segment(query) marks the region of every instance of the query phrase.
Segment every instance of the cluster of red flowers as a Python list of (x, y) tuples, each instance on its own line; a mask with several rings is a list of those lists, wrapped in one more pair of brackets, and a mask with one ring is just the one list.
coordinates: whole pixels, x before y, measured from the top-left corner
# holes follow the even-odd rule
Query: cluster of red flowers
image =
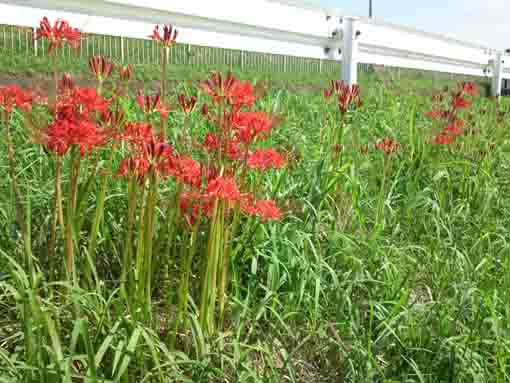
[[(275, 220), (280, 218), (281, 212), (274, 201), (256, 198), (253, 193), (241, 190), (248, 189), (246, 180), (248, 170), (265, 172), (285, 166), (285, 161), (276, 150), (255, 148), (255, 144), (267, 139), (277, 123), (277, 119), (263, 112), (252, 110), (257, 98), (254, 86), (249, 81), (240, 81), (231, 74), (213, 73), (210, 78), (200, 84), (200, 88), (211, 100), (202, 106), (202, 114), (210, 129), (204, 137), (203, 144), (195, 146), (181, 154), (165, 140), (165, 121), (170, 109), (163, 103), (161, 95), (146, 95), (141, 91), (136, 98), (136, 102), (144, 114), (159, 113), (163, 122), (157, 134), (147, 117), (144, 122), (125, 122), (125, 116), (115, 98), (108, 100), (102, 97), (97, 89), (77, 86), (70, 75), (64, 75), (57, 85), (57, 94), (54, 101), (50, 106), (54, 119), (41, 133), (41, 142), (58, 156), (64, 156), (73, 148), (83, 156), (111, 141), (114, 145), (121, 142), (126, 154), (118, 169), (118, 175), (132, 179), (143, 185), (149, 177), (163, 179), (172, 178), (181, 185), (181, 199), (180, 204), (184, 217), (191, 223), (212, 214), (220, 200), (230, 213), (235, 210), (258, 217), (262, 220)], [(48, 39), (50, 52), (60, 48), (66, 43), (77, 49), (81, 38), (79, 30), (71, 27), (67, 21), (57, 20), (53, 25), (44, 17), (37, 31), (37, 39)], [(0, 87), (0, 104), (8, 113), (15, 107), (29, 111), (33, 101), (32, 92), (26, 92), (16, 86)], [(103, 57), (90, 57), (89, 65), (91, 73), (100, 83), (111, 75), (116, 67)], [(161, 31), (158, 25), (150, 37), (158, 41), (166, 48), (176, 43), (177, 30), (168, 25)], [(177, 97), (180, 110), (188, 117), (195, 109), (198, 98), (182, 94)], [(352, 87), (337, 90), (339, 106), (357, 101), (359, 89)], [(130, 80), (132, 67), (118, 67), (120, 81)], [(196, 156), (205, 160), (203, 165), (192, 157)], [(194, 153), (195, 148), (202, 153)]]
[(243, 199), (240, 205), (241, 210), (248, 215), (252, 215), (260, 217), (263, 221), (272, 220), (279, 220), (281, 217), (281, 211), (273, 200), (263, 200), (253, 201), (253, 199), (248, 196)]
[(100, 56), (94, 56), (89, 59), (89, 67), (91, 72), (98, 81), (102, 81), (109, 77), (114, 69), (114, 65), (104, 57)]
[[(251, 149), (252, 145), (267, 138), (274, 127), (276, 120), (264, 113), (251, 110), (256, 100), (254, 88), (250, 83), (238, 80), (232, 74), (224, 75), (214, 72), (210, 78), (201, 84), (202, 91), (209, 96), (213, 107), (206, 104), (202, 108), (202, 113), (209, 123), (210, 131), (206, 133), (201, 147), (205, 150), (201, 157), (207, 158), (208, 166), (193, 167), (195, 173), (201, 180), (185, 183), (191, 188), (182, 194), (181, 209), (188, 222), (196, 222), (199, 216), (210, 216), (216, 201), (223, 200), (229, 210), (237, 208), (246, 214), (257, 216), (264, 220), (280, 219), (281, 212), (273, 201), (257, 200), (252, 193), (241, 191), (245, 186), (241, 176), (247, 169), (255, 169), (263, 172), (284, 167), (285, 161), (274, 149)], [(182, 112), (186, 114), (193, 112), (196, 102), (196, 98), (187, 99), (183, 94), (178, 97)]]
[(75, 87), (71, 77), (65, 77), (61, 82), (61, 89), (64, 91), (60, 93), (55, 106), (55, 120), (43, 131), (42, 136), (43, 142), (48, 148), (60, 156), (64, 156), (73, 145), (78, 147), (82, 156), (97, 147), (105, 144), (107, 140), (107, 135), (105, 130), (99, 127), (96, 121), (96, 115), (107, 111), (109, 102), (98, 95), (96, 89)]
[(159, 94), (151, 95), (144, 95), (143, 91), (139, 91), (137, 98), (136, 96), (136, 101), (139, 106), (144, 114), (148, 115), (152, 113), (159, 113), (162, 120), (165, 120), (170, 112), (170, 110), (163, 102)]
[(384, 155), (390, 155), (395, 153), (399, 151), (400, 149), (400, 143), (392, 139), (388, 138), (384, 138), (375, 144), (376, 149), (380, 150), (386, 154)]
[(457, 136), (464, 135), (464, 129), (465, 121), (458, 115), (461, 111), (470, 107), (472, 102), (466, 97), (479, 95), (478, 89), (474, 83), (467, 82), (462, 84), (458, 89), (451, 93), (440, 94), (433, 97), (434, 107), (432, 111), (426, 113), (426, 117), (441, 121), (444, 127), (440, 133), (435, 136), (432, 142), (439, 145), (449, 145), (455, 142)]
[(0, 87), (0, 105), (7, 113), (11, 113), (14, 108), (18, 108), (26, 112), (30, 111), (32, 106), (33, 96), (31, 90), (24, 90), (16, 85), (8, 85)]
[(161, 34), (159, 28), (161, 27), (158, 25), (156, 25), (152, 35), (148, 36), (151, 39), (159, 42), (166, 47), (170, 47), (175, 44), (178, 34), (178, 30), (171, 25), (163, 25), (163, 34)]
[(225, 102), (232, 107), (237, 110), (243, 106), (252, 107), (255, 101), (254, 89), (250, 82), (246, 81), (240, 81), (234, 77), (230, 72), (226, 77), (220, 73), (214, 72), (211, 77), (211, 78), (201, 83), (201, 90), (212, 99), (213, 104), (220, 104)]
[(119, 174), (126, 176), (131, 170), (136, 176), (141, 184), (144, 180), (150, 170), (156, 174), (164, 174), (168, 166), (168, 160), (173, 158), (174, 151), (172, 147), (166, 143), (162, 137), (154, 134), (152, 125), (148, 123), (136, 122), (137, 123), (127, 122), (124, 127), (124, 131), (120, 138), (125, 142), (129, 152), (129, 157), (125, 158), (121, 163)]
[(190, 114), (194, 109), (197, 101), (196, 97), (192, 96), (188, 99), (184, 94), (179, 94), (178, 97), (178, 102), (180, 106), (182, 111), (186, 114)]
[(357, 85), (348, 85), (341, 81), (336, 80), (332, 80), (330, 88), (324, 91), (324, 97), (329, 100), (332, 96), (336, 96), (336, 101), (338, 105), (339, 110), (342, 114), (346, 114), (348, 110), (352, 107), (356, 107), (358, 108), (362, 106), (362, 103), (360, 95), (360, 87)]
[(119, 77), (121, 81), (125, 82), (130, 80), (132, 76), (133, 69), (131, 65), (129, 64), (125, 66), (119, 66), (118, 69)]
[(60, 19), (56, 21), (52, 27), (47, 17), (45, 17), (41, 20), (39, 28), (36, 31), (36, 39), (47, 39), (49, 43), (48, 52), (50, 54), (56, 49), (62, 48), (64, 42), (68, 43), (73, 49), (78, 49), (80, 45), (81, 35), (79, 29), (71, 27), (68, 22)]
[(272, 149), (266, 150), (257, 150), (250, 155), (247, 160), (247, 166), (253, 169), (258, 169), (264, 171), (270, 169), (279, 169), (283, 167), (285, 163), (281, 156), (276, 151)]

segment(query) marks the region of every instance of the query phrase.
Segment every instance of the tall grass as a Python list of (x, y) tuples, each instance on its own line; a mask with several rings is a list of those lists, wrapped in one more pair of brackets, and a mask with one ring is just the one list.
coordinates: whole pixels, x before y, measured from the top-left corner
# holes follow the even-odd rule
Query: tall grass
[[(510, 240), (507, 229), (510, 206), (508, 175), (508, 104), (475, 96), (471, 107), (458, 113), (466, 122), (462, 134), (450, 145), (431, 144), (445, 125), (424, 115), (437, 107), (429, 98), (410, 94), (397, 95), (380, 84), (362, 89), (363, 106), (350, 107), (340, 121), (335, 103), (326, 104), (322, 92), (301, 94), (272, 88), (259, 98), (254, 108), (279, 117), (280, 123), (263, 146), (284, 148), (287, 160), (284, 171), (249, 176), (245, 183), (284, 205), (282, 221), (259, 225), (254, 218), (243, 218), (235, 229), (229, 217), (216, 212), (210, 220), (187, 229), (176, 208), (177, 182), (147, 179), (144, 187), (133, 177), (130, 182), (112, 174), (120, 166), (126, 146), (81, 159), (79, 175), (70, 156), (63, 158), (61, 182), (65, 197), (68, 191), (77, 191), (72, 227), (75, 278), (68, 278), (65, 267), (65, 232), (59, 224), (54, 255), (48, 251), (54, 216), (55, 155), (33, 142), (26, 115), (13, 111), (9, 124), (14, 150), (13, 162), (8, 161), (8, 140), (0, 141), (0, 171), (5, 182), (0, 182), (0, 380), (7, 382), (305, 382), (504, 382), (509, 380), (510, 344), (509, 332)], [(178, 112), (168, 116), (168, 142), (181, 143), (184, 124), (201, 137), (213, 127), (197, 111), (187, 117)], [(132, 99), (120, 99), (127, 122), (148, 118), (157, 127), (159, 116), (146, 116)], [(218, 279), (208, 286), (216, 293), (222, 288), (219, 265), (225, 267), (226, 287), (218, 300), (209, 289), (201, 303), (203, 280)], [(399, 143), (399, 150), (387, 153), (377, 147), (385, 137)], [(196, 92), (183, 82), (170, 89), (168, 97)], [(35, 123), (45, 126), (45, 107), (33, 110)], [(195, 93), (199, 107), (209, 99), (202, 93)], [(10, 187), (15, 178), (18, 196)], [(203, 309), (215, 319), (204, 319)]]

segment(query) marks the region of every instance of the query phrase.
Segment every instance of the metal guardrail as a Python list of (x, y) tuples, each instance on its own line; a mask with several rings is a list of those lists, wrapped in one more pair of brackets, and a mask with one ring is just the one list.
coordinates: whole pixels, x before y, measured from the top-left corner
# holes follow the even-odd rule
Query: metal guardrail
[[(168, 3), (157, 0), (5, 0), (5, 7), (17, 8), (16, 19), (8, 22), (33, 27), (34, 14), (66, 18), (76, 25), (82, 24), (85, 32), (122, 36), (132, 33), (132, 25), (143, 23), (157, 24), (170, 23), (178, 26), (181, 32), (179, 38), (182, 43), (202, 47), (213, 47), (235, 51), (277, 55), (284, 57), (341, 62), (342, 79), (350, 84), (357, 83), (358, 63), (372, 64), (492, 78), (492, 93), (499, 96), (503, 78), (510, 78), (510, 57), (506, 61), (503, 53), (487, 47), (372, 19), (350, 17), (324, 8), (300, 5), (288, 0), (217, 0), (213, 1), (195, 0), (176, 0)], [(22, 12), (28, 6), (32, 12)], [(0, 11), (0, 22), (5, 22)], [(242, 64), (243, 58), (236, 58)]]

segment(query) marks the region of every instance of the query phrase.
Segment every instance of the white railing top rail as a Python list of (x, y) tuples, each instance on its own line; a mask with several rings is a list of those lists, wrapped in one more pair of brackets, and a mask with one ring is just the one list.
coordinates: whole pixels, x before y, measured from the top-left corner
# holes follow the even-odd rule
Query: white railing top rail
[[(338, 11), (294, 0), (217, 0), (213, 1), (195, 0), (175, 0), (169, 3), (158, 0), (3, 0), (4, 7), (31, 7), (32, 13), (18, 12), (15, 20), (3, 20), (0, 11), (0, 21), (34, 26), (35, 20), (27, 20), (29, 14), (33, 17), (34, 12), (59, 16), (66, 12), (65, 17), (87, 19), (86, 32), (128, 36), (131, 23), (172, 23), (180, 29), (179, 41), (190, 44), (320, 59), (325, 58), (342, 60), (342, 80), (355, 84), (358, 63), (376, 64), (476, 76), (493, 77), (493, 93), (498, 94), (502, 78), (510, 78), (510, 57), (505, 59), (503, 53), (491, 48), (432, 33), (388, 23), (381, 20), (347, 16)], [(11, 17), (13, 12), (5, 12)]]

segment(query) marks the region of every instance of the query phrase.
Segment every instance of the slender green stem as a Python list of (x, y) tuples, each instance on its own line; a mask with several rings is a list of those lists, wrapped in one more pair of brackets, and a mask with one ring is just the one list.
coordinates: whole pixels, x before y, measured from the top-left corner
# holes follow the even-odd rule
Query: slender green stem
[(153, 260), (153, 242), (155, 226), (156, 214), (157, 196), (158, 178), (156, 173), (152, 173), (150, 182), (146, 218), (147, 219), (145, 229), (146, 231), (144, 244), (145, 248), (146, 269), (145, 270), (145, 280), (146, 284), (145, 289), (145, 297), (146, 301), (150, 306), (152, 289), (151, 287), (153, 272), (152, 264)]
[(114, 150), (112, 148), (106, 171), (102, 174), (99, 194), (98, 194), (95, 212), (91, 230), (89, 237), (88, 255), (91, 264), (87, 263), (87, 267), (85, 268), (86, 278), (89, 286), (93, 286), (92, 276), (94, 268), (96, 255), (97, 240), (99, 232), (99, 227), (103, 219), (104, 213), (103, 215), (106, 194), (108, 177), (113, 165), (113, 154)]
[(130, 271), (132, 270), (133, 254), (133, 231), (137, 200), (137, 181), (135, 176), (131, 175), (129, 180), (128, 189), (128, 207), (127, 230), (127, 236), (124, 249), (123, 256), (121, 283), (121, 290), (129, 306), (134, 289), (133, 283)]
[(204, 331), (209, 322), (209, 315), (210, 311), (209, 307), (210, 303), (210, 298), (212, 287), (211, 282), (212, 270), (216, 263), (214, 257), (215, 240), (217, 236), (215, 236), (219, 214), (219, 207), (218, 209), (219, 202), (215, 200), (209, 228), (209, 234), (207, 248), (204, 257), (204, 271), (201, 279), (202, 281), (200, 305), (200, 325)]
[(71, 176), (67, 199), (67, 204), (65, 228), (66, 233), (65, 238), (66, 269), (69, 280), (73, 280), (74, 264), (74, 243), (73, 228), (75, 217), (78, 184), (79, 180), (80, 158), (76, 147), (71, 148), (70, 173)]

